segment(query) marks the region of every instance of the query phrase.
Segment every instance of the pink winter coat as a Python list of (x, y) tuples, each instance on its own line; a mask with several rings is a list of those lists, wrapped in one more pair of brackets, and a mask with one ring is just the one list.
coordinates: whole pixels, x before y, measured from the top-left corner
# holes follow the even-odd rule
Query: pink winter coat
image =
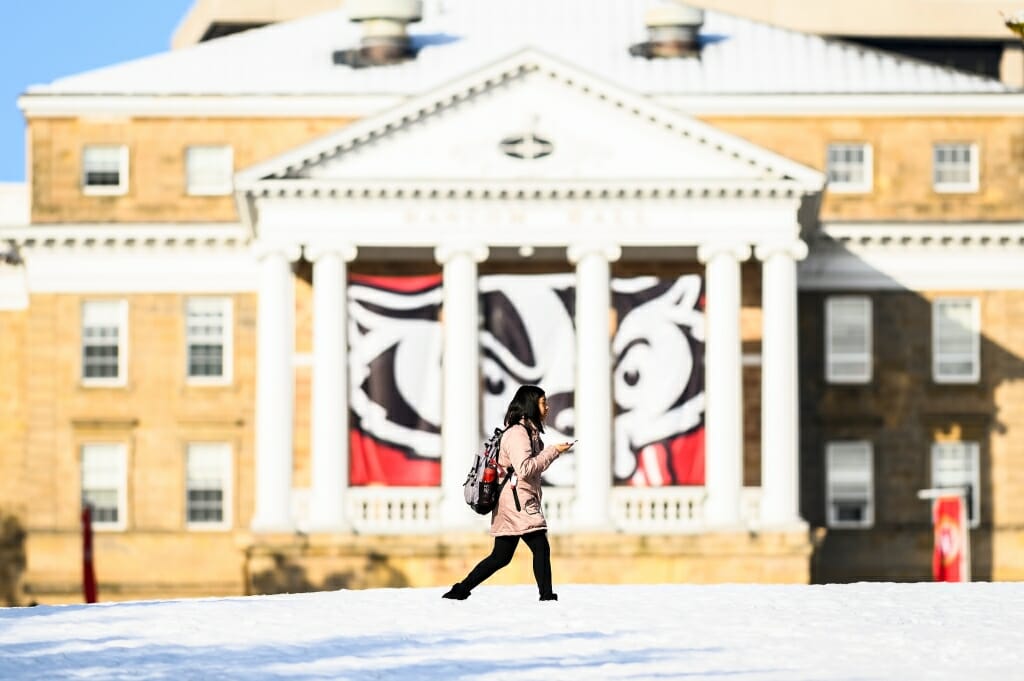
[(516, 474), (516, 488), (521, 508), (517, 512), (513, 495), (512, 480), (505, 484), (495, 510), (492, 514), (491, 536), (520, 535), (547, 528), (542, 508), (541, 475), (561, 454), (554, 446), (544, 447), (537, 431), (522, 422), (507, 430), (502, 437), (498, 461), (502, 471), (507, 470), (510, 462)]

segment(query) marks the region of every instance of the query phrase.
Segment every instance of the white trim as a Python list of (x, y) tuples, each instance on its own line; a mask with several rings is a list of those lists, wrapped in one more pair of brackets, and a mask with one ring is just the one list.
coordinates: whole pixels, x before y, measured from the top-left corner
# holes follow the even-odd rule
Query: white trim
[[(79, 384), (86, 388), (118, 388), (127, 386), (129, 316), (128, 301), (124, 299), (94, 299), (82, 301), (80, 305), (79, 368)], [(86, 347), (84, 333), (84, 307), (91, 303), (115, 303), (118, 307), (118, 376), (113, 378), (105, 377), (86, 377), (84, 356)]]
[[(186, 384), (192, 386), (227, 386), (233, 383), (234, 324), (234, 317), (233, 313), (234, 301), (230, 296), (218, 296), (188, 295), (184, 300), (185, 348), (185, 372)], [(222, 359), (222, 374), (218, 376), (190, 376), (190, 349), (191, 345), (188, 333), (189, 318), (188, 307), (190, 301), (200, 299), (217, 301), (221, 303), (222, 325), (221, 345)]]
[[(932, 302), (932, 336), (931, 343), (932, 365), (932, 378), (936, 383), (951, 384), (969, 384), (978, 383), (980, 379), (980, 343), (981, 325), (980, 302), (977, 297), (956, 296), (935, 298)], [(971, 333), (971, 349), (968, 354), (958, 353), (940, 355), (938, 349), (940, 315), (939, 310), (943, 304), (961, 304), (967, 302), (970, 306), (971, 327), (967, 330)], [(940, 366), (942, 362), (952, 360), (966, 360), (971, 362), (971, 371), (969, 375), (944, 375), (940, 373)]]
[[(980, 525), (981, 515), (980, 454), (980, 443), (971, 441), (933, 442), (931, 446), (931, 487), (941, 489), (936, 481), (937, 465), (936, 451), (944, 447), (955, 445), (962, 447), (968, 464), (970, 481), (966, 481), (971, 485), (971, 507), (968, 514), (970, 528), (975, 529)], [(951, 487), (959, 487), (964, 484), (960, 482)]]
[(826, 145), (826, 165), (825, 172), (827, 179), (831, 172), (830, 156), (834, 147), (853, 148), (859, 148), (863, 154), (862, 165), (862, 179), (858, 182), (846, 182), (829, 180), (827, 187), (828, 192), (838, 194), (856, 194), (871, 193), (873, 189), (873, 148), (871, 144), (866, 142), (856, 142), (834, 141)]
[[(874, 456), (873, 445), (870, 441), (862, 440), (854, 441), (830, 441), (826, 443), (825, 457), (826, 481), (826, 523), (829, 528), (869, 529), (874, 525)], [(853, 477), (867, 477), (864, 500), (866, 505), (864, 517), (861, 521), (852, 521), (840, 520), (836, 515), (833, 500), (833, 483), (837, 474), (833, 461), (840, 447), (850, 448), (855, 447), (861, 448), (857, 454), (863, 455), (866, 468)]]
[[(81, 165), (80, 186), (83, 194), (89, 196), (118, 196), (127, 194), (129, 187), (129, 147), (124, 144), (87, 143), (82, 145), (81, 158)], [(118, 164), (118, 185), (89, 185), (86, 181), (87, 172), (85, 160), (87, 150), (100, 148), (117, 149), (119, 157)]]
[[(410, 99), (407, 95), (394, 94), (362, 95), (189, 95), (177, 94), (155, 95), (29, 94), (18, 97), (17, 104), (27, 118), (41, 118), (93, 116), (143, 116), (215, 118), (321, 117), (360, 118), (380, 113)], [(946, 117), (986, 115), (1018, 115), (1024, 112), (1024, 94), (1015, 92), (967, 93), (952, 92), (931, 94), (881, 93), (810, 94), (748, 94), (652, 95), (651, 101), (686, 114), (705, 116), (760, 116), (815, 117), (826, 115), (848, 117), (868, 115), (901, 117), (910, 115)]]
[[(826, 299), (825, 312), (825, 381), (830, 384), (866, 384), (871, 382), (873, 369), (873, 313), (871, 297), (865, 296), (832, 295)], [(862, 353), (837, 353), (832, 346), (833, 326), (835, 320), (835, 307), (838, 302), (861, 302), (864, 314), (860, 321), (865, 335), (865, 347)], [(858, 374), (836, 374), (834, 363), (850, 361), (863, 362), (865, 370)]]
[[(232, 529), (233, 525), (234, 485), (234, 455), (233, 448), (229, 442), (214, 441), (191, 441), (186, 444), (185, 451), (184, 472), (185, 508), (185, 526), (187, 530), (204, 532), (211, 531), (223, 531)], [(189, 462), (193, 446), (216, 447), (221, 460), (222, 476), (221, 480), (222, 502), (222, 520), (218, 522), (202, 522), (189, 520), (189, 503), (188, 499), (189, 487)]]
[(84, 501), (84, 491), (85, 455), (87, 447), (114, 447), (119, 457), (118, 465), (119, 469), (119, 477), (117, 494), (118, 512), (118, 522), (99, 522), (93, 519), (92, 524), (93, 530), (104, 531), (126, 531), (128, 522), (127, 490), (128, 480), (127, 443), (115, 441), (90, 441), (79, 444), (79, 483), (80, 499)]
[(903, 223), (874, 222), (870, 223), (824, 223), (811, 243), (811, 256), (799, 264), (799, 290), (919, 290), (945, 291), (982, 290), (1024, 290), (1024, 269), (1019, 265), (1024, 259), (1024, 223)]
[[(980, 185), (979, 175), (980, 155), (978, 144), (970, 142), (944, 141), (932, 143), (932, 188), (937, 193), (977, 193)], [(937, 162), (935, 156), (939, 147), (966, 147), (969, 151), (969, 179), (965, 182), (939, 182), (935, 180), (937, 169)]]

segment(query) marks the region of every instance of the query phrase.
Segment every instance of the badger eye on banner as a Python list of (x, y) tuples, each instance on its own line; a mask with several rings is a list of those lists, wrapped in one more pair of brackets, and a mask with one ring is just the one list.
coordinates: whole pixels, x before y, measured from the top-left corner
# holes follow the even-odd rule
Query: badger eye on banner
[(675, 280), (652, 277), (618, 278), (612, 280), (613, 304), (617, 312), (618, 324), (613, 340), (614, 374), (613, 393), (615, 404), (613, 468), (617, 484), (637, 486), (704, 485), (704, 320), (701, 277), (689, 274)]
[(441, 275), (413, 277), (376, 277), (351, 275), (348, 289), (349, 308), (350, 432), (350, 485), (436, 486), (440, 484), (440, 424), (442, 399), (441, 382), (442, 335), (439, 319), (442, 298)]
[[(502, 425), (507, 406), (520, 385), (527, 384), (538, 385), (545, 390), (549, 407), (543, 438), (547, 444), (573, 439), (574, 427), (573, 400), (575, 383), (574, 274), (546, 274), (542, 275), (486, 275), (479, 279), (483, 325), (481, 332), (481, 359), (484, 384), (483, 397), (483, 426), (485, 434)], [(574, 485), (575, 456), (571, 454), (559, 458), (544, 474), (543, 482), (553, 485)], [(581, 455), (585, 456), (585, 443), (580, 443)]]

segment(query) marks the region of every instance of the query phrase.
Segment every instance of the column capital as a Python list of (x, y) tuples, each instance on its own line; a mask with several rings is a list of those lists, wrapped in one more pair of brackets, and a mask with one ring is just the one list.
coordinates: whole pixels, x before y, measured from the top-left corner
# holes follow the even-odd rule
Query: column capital
[(746, 261), (751, 256), (751, 247), (747, 244), (742, 244), (734, 242), (709, 242), (698, 245), (697, 256), (699, 262), (706, 264), (720, 256), (727, 255), (731, 256), (738, 262)]
[(477, 263), (485, 261), (489, 256), (489, 248), (485, 245), (478, 243), (444, 243), (435, 247), (434, 252), (435, 261), (442, 265), (448, 263), (451, 259), (460, 255), (468, 255)]
[(350, 262), (354, 260), (358, 254), (358, 250), (356, 246), (347, 243), (337, 244), (328, 243), (322, 244), (310, 244), (303, 247), (303, 251), (307, 260), (314, 263), (323, 257), (332, 254), (336, 254), (345, 262)]
[(250, 243), (250, 248), (251, 252), (256, 259), (262, 260), (268, 256), (276, 254), (283, 255), (290, 263), (300, 259), (302, 252), (302, 248), (299, 244), (283, 243), (272, 243), (258, 240)]
[(569, 245), (566, 252), (568, 261), (575, 265), (589, 255), (600, 255), (609, 263), (618, 261), (621, 257), (622, 251), (620, 245), (597, 242), (595, 243), (576, 243)]
[(759, 261), (765, 261), (776, 255), (780, 255), (789, 257), (796, 261), (802, 261), (808, 256), (808, 247), (806, 243), (798, 238), (791, 241), (779, 241), (757, 244), (754, 250), (755, 256)]

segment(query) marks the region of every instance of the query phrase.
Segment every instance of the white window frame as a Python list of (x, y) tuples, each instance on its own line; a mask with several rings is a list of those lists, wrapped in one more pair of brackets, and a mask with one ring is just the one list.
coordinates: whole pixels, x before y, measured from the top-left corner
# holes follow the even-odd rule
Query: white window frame
[[(932, 339), (931, 343), (933, 380), (937, 383), (960, 384), (970, 384), (980, 382), (980, 302), (977, 297), (957, 296), (955, 297), (940, 297), (932, 300)], [(939, 340), (940, 308), (945, 304), (960, 304), (965, 302), (971, 305), (971, 317), (972, 349), (967, 353), (940, 353)], [(939, 373), (942, 360), (950, 358), (960, 360), (970, 360), (973, 369), (969, 375), (952, 375)]]
[[(213, 296), (190, 296), (185, 299), (184, 311), (185, 337), (185, 374), (187, 384), (201, 386), (216, 386), (231, 385), (233, 377), (233, 299), (229, 297)], [(189, 335), (189, 303), (193, 300), (214, 300), (222, 302), (222, 334), (221, 338), (222, 352), (222, 376), (193, 376), (189, 373), (191, 368), (190, 357), (191, 339)]]
[[(129, 185), (129, 150), (127, 145), (107, 144), (88, 144), (82, 147), (81, 168), (81, 185), (83, 194), (95, 196), (113, 196), (127, 194)], [(91, 185), (87, 183), (86, 157), (89, 149), (117, 149), (119, 153), (118, 185)]]
[[(826, 298), (825, 313), (825, 331), (824, 335), (825, 349), (825, 363), (826, 381), (831, 384), (865, 384), (871, 382), (873, 374), (873, 305), (872, 300), (869, 296), (855, 295), (837, 295)], [(865, 315), (863, 321), (866, 343), (864, 351), (860, 353), (837, 353), (832, 346), (833, 328), (835, 317), (834, 305), (840, 302), (848, 302), (854, 300), (862, 302), (865, 308)], [(866, 369), (864, 373), (855, 375), (837, 375), (833, 365), (841, 361), (862, 361)]]
[[(932, 147), (932, 182), (934, 191), (938, 193), (976, 193), (979, 189), (980, 184), (979, 175), (979, 148), (976, 143), (960, 142), (947, 142), (935, 142)], [(939, 168), (937, 157), (940, 148), (954, 148), (968, 148), (970, 154), (969, 179), (965, 182), (941, 182), (936, 179)]]
[[(124, 387), (127, 383), (128, 351), (128, 301), (123, 299), (116, 300), (104, 299), (93, 299), (91, 300), (83, 300), (80, 310), (81, 317), (80, 328), (80, 375), (81, 385), (85, 387)], [(91, 304), (112, 304), (118, 306), (118, 377), (86, 377), (85, 372), (85, 350), (86, 346), (85, 329), (85, 307)]]
[(108, 522), (92, 520), (92, 526), (94, 530), (107, 531), (124, 531), (127, 527), (127, 517), (128, 513), (127, 496), (128, 475), (127, 470), (127, 445), (122, 442), (103, 442), (97, 441), (80, 444), (80, 453), (79, 464), (80, 472), (79, 477), (80, 499), (84, 509), (84, 505), (86, 488), (85, 483), (87, 451), (91, 448), (113, 448), (114, 453), (118, 455), (117, 490), (118, 518), (117, 522)]
[[(234, 492), (233, 480), (234, 472), (233, 452), (230, 442), (221, 442), (197, 441), (187, 443), (184, 469), (185, 491), (184, 507), (185, 511), (185, 524), (187, 529), (198, 531), (220, 531), (232, 529), (233, 519), (232, 511)], [(189, 493), (190, 489), (189, 480), (189, 465), (192, 454), (202, 448), (214, 449), (220, 457), (222, 502), (222, 520), (213, 522), (207, 521), (193, 521), (189, 519)]]
[[(871, 144), (863, 142), (834, 142), (827, 145), (826, 153), (826, 176), (829, 177), (828, 191), (835, 193), (870, 193), (873, 189), (873, 149)], [(850, 182), (831, 179), (831, 173), (833, 168), (832, 155), (833, 150), (856, 149), (861, 150), (863, 154), (862, 171), (862, 179), (858, 182)], [(847, 162), (841, 162), (843, 167), (847, 166)]]
[[(862, 440), (846, 440), (826, 442), (826, 520), (828, 527), (836, 528), (859, 529), (871, 528), (874, 524), (875, 507), (874, 494), (874, 461), (873, 443)], [(859, 521), (843, 520), (839, 519), (834, 502), (833, 482), (865, 483), (865, 509), (864, 518)], [(839, 455), (840, 448), (859, 448), (866, 464), (864, 469), (855, 473), (846, 472), (842, 475), (836, 471), (833, 462), (834, 458)]]
[[(970, 507), (968, 511), (969, 524), (972, 529), (976, 528), (980, 525), (981, 515), (980, 460), (980, 446), (979, 442), (959, 441), (937, 442), (932, 444), (931, 451), (931, 487), (939, 489), (953, 487), (962, 487), (966, 483), (971, 485)], [(960, 448), (967, 461), (968, 480), (960, 481), (954, 481), (944, 484), (939, 479), (940, 475), (938, 463), (940, 450), (954, 447)]]
[[(185, 148), (185, 175), (186, 193), (191, 196), (209, 196), (230, 195), (233, 191), (234, 160), (233, 149), (230, 145), (209, 145), (193, 145)], [(218, 161), (224, 164), (227, 171), (225, 179), (218, 183), (204, 185), (197, 182), (193, 175), (194, 171), (193, 164), (193, 153), (200, 151), (208, 152), (216, 150), (225, 154)]]

